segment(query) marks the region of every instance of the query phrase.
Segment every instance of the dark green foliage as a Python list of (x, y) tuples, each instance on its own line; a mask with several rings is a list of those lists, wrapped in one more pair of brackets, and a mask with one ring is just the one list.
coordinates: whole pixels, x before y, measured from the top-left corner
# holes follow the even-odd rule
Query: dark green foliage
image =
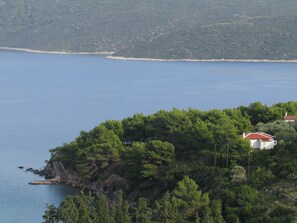
[(129, 223), (130, 221), (129, 209), (129, 205), (128, 205), (127, 201), (123, 201), (123, 193), (121, 190), (118, 195), (117, 201), (113, 207), (114, 211), (113, 221), (117, 223)]
[[(225, 210), (227, 216), (232, 216), (236, 215), (240, 220), (240, 222), (245, 222), (249, 219), (257, 214), (262, 212), (264, 208), (259, 196), (259, 191), (258, 191), (247, 185), (241, 185), (230, 189), (229, 191), (225, 191), (224, 193), (224, 197), (223, 202)], [(231, 217), (235, 219), (231, 221), (237, 221), (235, 217)]]
[(202, 195), (202, 192), (198, 189), (198, 185), (193, 180), (188, 177), (185, 177), (182, 181), (178, 182), (178, 184), (176, 188), (175, 188), (173, 192), (173, 196), (172, 200), (174, 204), (185, 219), (188, 219), (196, 217), (196, 213), (200, 208), (201, 206), (208, 205), (208, 194)]
[(53, 205), (48, 205), (44, 215), (43, 218), (45, 223), (56, 223), (60, 222), (67, 223), (91, 223), (92, 221), (92, 217), (91, 206), (90, 206), (94, 198), (90, 195), (86, 195), (82, 192), (81, 192), (76, 196), (68, 196), (65, 200), (61, 202), (60, 206), (57, 208)]
[(215, 223), (225, 223), (224, 219), (222, 215), (222, 204), (220, 200), (213, 200), (211, 203), (211, 208), (213, 215), (213, 219)]
[(101, 124), (104, 126), (109, 130), (116, 134), (120, 139), (123, 139), (124, 131), (123, 126), (123, 122), (114, 120), (111, 120), (107, 121)]
[(120, 154), (120, 153), (123, 149), (123, 146), (120, 140), (117, 135), (113, 132), (108, 130), (104, 133), (97, 139), (95, 144), (93, 144), (86, 148), (86, 158), (87, 160), (93, 162), (98, 163), (100, 168), (104, 168), (108, 166), (110, 163), (114, 162), (119, 158)]
[(263, 186), (267, 186), (270, 183), (275, 179), (275, 177), (272, 173), (271, 171), (267, 170), (264, 168), (258, 167), (253, 173), (251, 177), (251, 183), (255, 188), (259, 188), (259, 189), (263, 187)]
[(132, 117), (127, 118), (122, 121), (123, 125), (124, 133), (124, 137), (126, 141), (126, 142), (131, 143), (135, 141), (142, 141), (146, 139), (145, 128), (146, 118), (144, 115), (140, 114), (136, 114)]
[(145, 144), (145, 150), (143, 155), (141, 158), (141, 172), (140, 170), (141, 176), (142, 176), (146, 178), (160, 178), (161, 176), (162, 169), (171, 163), (174, 159), (174, 146), (170, 143), (164, 142), (157, 140), (153, 140)]
[(292, 209), (284, 207), (278, 207), (274, 209), (270, 215), (273, 220), (273, 223), (289, 223), (293, 222), (295, 213)]
[(60, 205), (58, 211), (58, 219), (66, 223), (77, 223), (79, 219), (79, 213), (78, 208), (74, 202), (74, 201), (73, 197), (69, 197), (69, 195)]
[(151, 214), (152, 214), (151, 210), (148, 206), (148, 202), (146, 198), (140, 198), (138, 201), (138, 203), (135, 212), (135, 222), (138, 223), (150, 223), (151, 221)]
[(45, 214), (43, 216), (43, 221), (44, 219), (43, 223), (53, 223), (57, 222), (58, 217), (57, 212), (57, 208), (53, 205), (47, 205), (46, 207)]
[(242, 134), (242, 132), (249, 132), (252, 128), (251, 122), (247, 114), (248, 113), (243, 113), (238, 109), (225, 109), (226, 114), (230, 117), (236, 128), (238, 134)]
[(106, 195), (102, 195), (97, 199), (95, 209), (95, 223), (110, 223), (110, 216), (109, 203), (107, 198)]
[(246, 107), (242, 106), (238, 108), (241, 110), (242, 114), (248, 114), (249, 117), (252, 124), (255, 125), (259, 123), (265, 123), (272, 122), (278, 120), (283, 120), (283, 118), (286, 112), (290, 115), (294, 115), (297, 114), (297, 102), (293, 101), (290, 101), (286, 103), (278, 103), (270, 107), (264, 105), (260, 102), (251, 103), (249, 106)]
[(155, 202), (156, 217), (156, 221), (159, 222), (163, 222), (172, 223), (177, 222), (180, 217), (179, 214), (178, 209), (170, 196), (169, 192), (166, 192), (164, 196), (161, 200)]
[(240, 107), (242, 108), (242, 112), (246, 112), (250, 117), (251, 123), (254, 125), (261, 122), (263, 123), (267, 123), (267, 122), (271, 121), (271, 119), (268, 108), (265, 104), (264, 106), (261, 102), (256, 102), (251, 104), (247, 107)]
[[(77, 210), (78, 214), (78, 216), (77, 223), (91, 223), (90, 210), (90, 204), (92, 203), (93, 199), (93, 198), (90, 194), (86, 195), (82, 192), (81, 191), (78, 195), (73, 197), (73, 201)], [(59, 208), (60, 210), (60, 207)]]

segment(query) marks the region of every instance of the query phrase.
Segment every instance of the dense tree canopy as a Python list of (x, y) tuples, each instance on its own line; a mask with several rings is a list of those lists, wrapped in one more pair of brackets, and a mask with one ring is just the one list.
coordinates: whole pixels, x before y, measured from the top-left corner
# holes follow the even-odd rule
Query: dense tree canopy
[[(91, 205), (92, 197), (82, 193), (77, 196), (66, 198), (59, 207), (48, 206), (44, 216), (45, 222), (105, 222), (109, 223), (128, 222), (219, 222), (267, 223), (290, 222), (297, 217), (296, 203), (297, 149), (297, 123), (286, 123), (283, 119), (284, 113), (297, 114), (297, 103), (292, 101), (286, 103), (279, 103), (269, 107), (259, 102), (233, 109), (202, 111), (193, 109), (185, 110), (160, 111), (147, 116), (138, 114), (120, 121), (106, 121), (90, 131), (82, 131), (74, 141), (52, 150), (52, 157), (49, 163), (60, 162), (66, 169), (74, 172), (80, 177), (83, 185), (98, 186), (101, 195), (96, 200), (95, 204)], [(251, 149), (249, 141), (241, 138), (242, 132), (264, 131), (275, 136), (279, 144), (271, 151), (262, 151)], [(121, 184), (113, 183), (112, 179), (118, 179)], [(117, 200), (113, 199), (117, 193)]]

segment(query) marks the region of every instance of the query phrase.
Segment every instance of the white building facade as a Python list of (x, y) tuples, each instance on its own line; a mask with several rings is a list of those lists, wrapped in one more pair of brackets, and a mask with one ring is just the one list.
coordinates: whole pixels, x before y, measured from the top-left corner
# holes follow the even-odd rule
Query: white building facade
[(297, 121), (297, 116), (289, 116), (286, 112), (284, 118), (285, 122), (293, 122)]
[(274, 138), (274, 136), (261, 132), (257, 132), (253, 133), (249, 133), (247, 134), (243, 133), (243, 138), (249, 140), (252, 148), (258, 149), (261, 150), (268, 150), (272, 149), (277, 145), (277, 141)]

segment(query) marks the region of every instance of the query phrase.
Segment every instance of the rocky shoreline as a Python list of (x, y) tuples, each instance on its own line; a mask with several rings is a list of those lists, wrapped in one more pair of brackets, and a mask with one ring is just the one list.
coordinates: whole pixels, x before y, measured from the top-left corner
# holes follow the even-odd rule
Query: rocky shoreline
[(103, 193), (108, 195), (108, 197), (113, 197), (115, 192), (119, 190), (129, 190), (131, 185), (129, 181), (126, 179), (112, 173), (107, 179), (103, 180), (99, 180), (92, 182), (90, 182), (84, 179), (76, 172), (69, 168), (65, 168), (62, 162), (54, 161), (48, 163), (44, 169), (27, 168), (24, 172), (30, 172), (46, 179), (42, 180), (37, 180), (28, 183), (31, 185), (62, 185), (80, 189), (90, 192), (97, 196)]
[(58, 177), (55, 178), (46, 180), (38, 180), (30, 182), (28, 183), (31, 185), (55, 185), (60, 184), (60, 178)]

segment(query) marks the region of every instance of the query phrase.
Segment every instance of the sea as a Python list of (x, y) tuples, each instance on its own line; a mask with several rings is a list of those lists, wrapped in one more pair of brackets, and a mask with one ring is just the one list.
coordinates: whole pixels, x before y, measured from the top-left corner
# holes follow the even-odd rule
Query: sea
[[(0, 51), (0, 222), (7, 223), (40, 223), (47, 204), (59, 205), (62, 199), (71, 194), (75, 194), (77, 190), (62, 186), (33, 186), (27, 183), (41, 178), (24, 170), (30, 167), (41, 169), (50, 158), (49, 150), (65, 143), (70, 142), (78, 136), (81, 130), (90, 130), (100, 123), (111, 119), (120, 120), (136, 113), (151, 114), (161, 109), (170, 110), (174, 108), (188, 109), (193, 108), (202, 110), (231, 108), (259, 101), (269, 106), (276, 103), (297, 100), (297, 63), (279, 63), (215, 62), (167, 62), (112, 60), (108, 60), (101, 56), (89, 55), (74, 55), (40, 54), (6, 51)], [(21, 165), (25, 169), (18, 169)]]

